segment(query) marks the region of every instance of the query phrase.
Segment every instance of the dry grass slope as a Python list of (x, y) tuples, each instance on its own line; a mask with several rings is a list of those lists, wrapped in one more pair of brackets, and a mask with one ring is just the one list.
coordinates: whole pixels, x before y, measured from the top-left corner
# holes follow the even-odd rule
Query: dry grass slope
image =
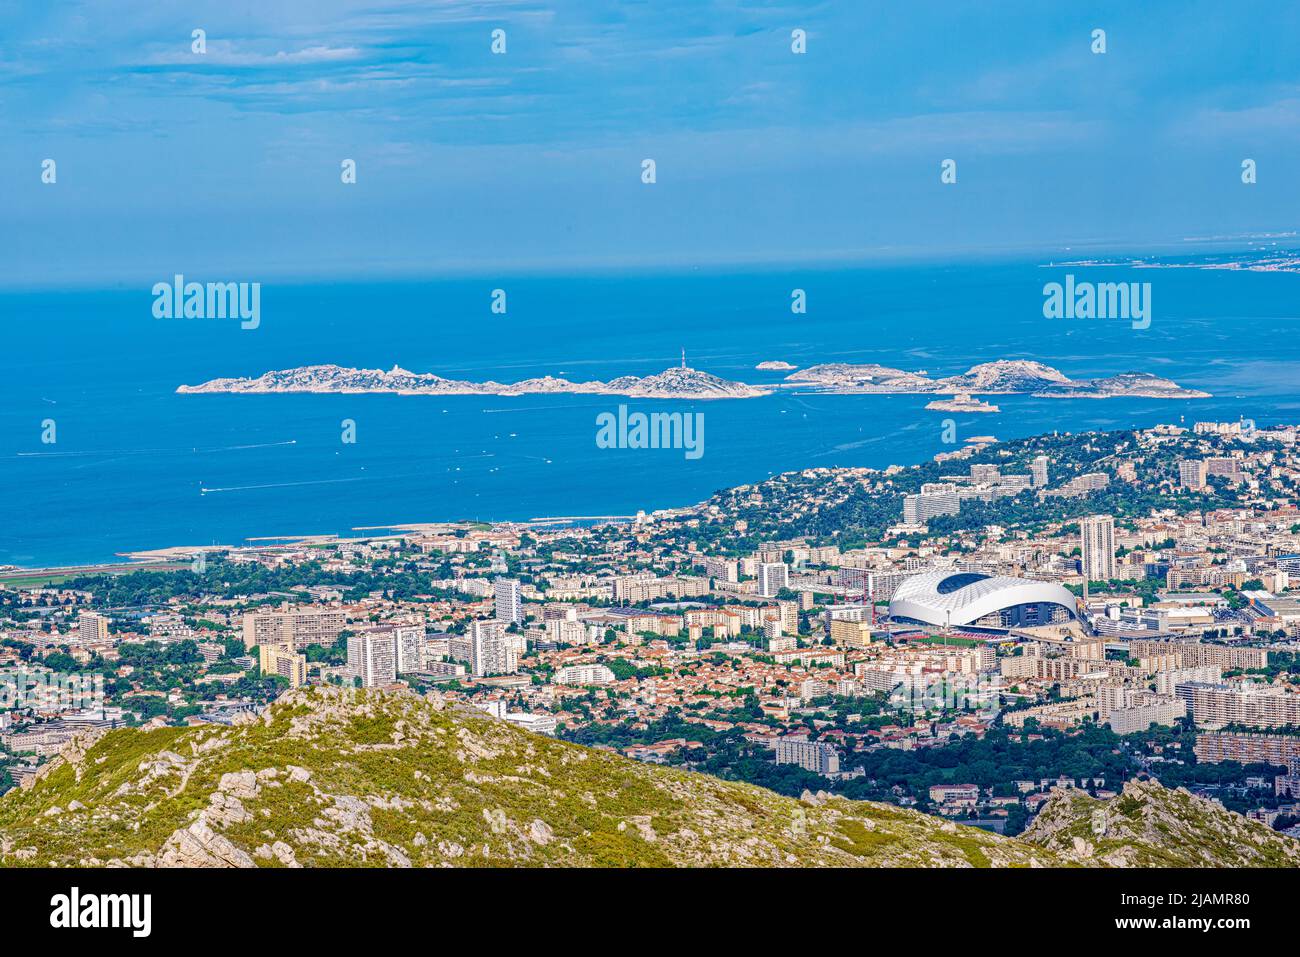
[[(1039, 836), (1044, 846), (991, 834), (896, 807), (810, 795), (796, 801), (753, 786), (651, 765), (526, 732), (488, 716), (411, 694), (320, 688), (291, 691), (264, 713), (234, 727), (124, 729), (74, 743), (29, 786), (0, 798), (0, 866), (585, 866), (608, 867), (735, 866), (1027, 867), (1125, 864), (1122, 847), (1096, 846), (1086, 855), (1071, 838), (1080, 825), (1067, 801), (1052, 806), (1056, 828)], [(1261, 836), (1252, 831), (1259, 862), (1283, 863)], [(1185, 827), (1196, 832), (1197, 807), (1186, 818)]]
[(31, 785), (0, 798), (0, 865), (291, 866), (1041, 866), (1061, 863), (1052, 852), (894, 807), (809, 796), (798, 802), (749, 785), (634, 762), (619, 756), (528, 733), (498, 721), (410, 694), (313, 689), (289, 693), (260, 717), (238, 726), (114, 731), (71, 748)]

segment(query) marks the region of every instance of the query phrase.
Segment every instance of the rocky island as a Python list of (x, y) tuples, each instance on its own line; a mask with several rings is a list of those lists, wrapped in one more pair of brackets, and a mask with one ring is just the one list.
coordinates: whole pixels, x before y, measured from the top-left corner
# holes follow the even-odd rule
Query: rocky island
[(951, 412), (982, 413), (995, 413), (1001, 411), (998, 406), (975, 398), (967, 393), (960, 393), (949, 399), (939, 399), (931, 401), (925, 406), (926, 410)]
[[(388, 393), (408, 395), (487, 395), (510, 396), (569, 393), (684, 400), (752, 398), (770, 395), (772, 388), (729, 380), (682, 365), (645, 377), (629, 375), (603, 381), (576, 382), (548, 375), (512, 383), (448, 379), (431, 373), (414, 373), (397, 366), (388, 371), (321, 364), (268, 372), (256, 377), (218, 378), (196, 385), (181, 385), (176, 391), (183, 394), (214, 393), (262, 394), (281, 393)], [(1001, 360), (979, 364), (959, 375), (935, 379), (922, 372), (911, 372), (875, 364), (822, 363), (790, 373), (776, 388), (802, 388), (835, 394), (1027, 394), (1039, 397), (1079, 398), (1134, 397), (1161, 398), (1206, 398), (1208, 393), (1181, 387), (1169, 380), (1147, 373), (1131, 372), (1109, 377), (1075, 380), (1043, 363), (1026, 360)]]
[(1074, 380), (1053, 367), (1032, 360), (998, 360), (975, 365), (960, 375), (934, 379), (921, 372), (910, 372), (877, 364), (821, 364), (797, 371), (786, 377), (785, 387), (811, 387), (820, 392), (870, 394), (930, 393), (977, 394), (1027, 394), (1037, 397), (1066, 397), (1101, 398), (1121, 396), (1159, 398), (1207, 398), (1208, 392), (1184, 388), (1169, 380), (1148, 373), (1130, 372), (1108, 377)]
[(547, 375), (514, 383), (478, 382), (448, 379), (431, 373), (414, 373), (396, 366), (389, 370), (347, 368), (335, 365), (315, 365), (265, 373), (255, 378), (219, 378), (197, 385), (182, 385), (176, 391), (183, 394), (206, 393), (391, 393), (407, 395), (495, 395), (510, 396), (565, 393), (609, 395), (644, 398), (699, 400), (729, 398), (749, 398), (771, 394), (766, 389), (728, 380), (687, 367), (673, 367), (651, 376), (621, 376), (606, 382), (598, 381), (576, 382)]

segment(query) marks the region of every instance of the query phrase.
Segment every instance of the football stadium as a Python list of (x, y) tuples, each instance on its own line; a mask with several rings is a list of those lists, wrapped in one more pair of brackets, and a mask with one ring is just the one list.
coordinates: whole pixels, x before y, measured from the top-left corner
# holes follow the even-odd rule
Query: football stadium
[(912, 576), (900, 584), (889, 603), (889, 618), (898, 623), (1004, 631), (1069, 621), (1076, 617), (1076, 597), (1059, 584), (1020, 578), (945, 570)]

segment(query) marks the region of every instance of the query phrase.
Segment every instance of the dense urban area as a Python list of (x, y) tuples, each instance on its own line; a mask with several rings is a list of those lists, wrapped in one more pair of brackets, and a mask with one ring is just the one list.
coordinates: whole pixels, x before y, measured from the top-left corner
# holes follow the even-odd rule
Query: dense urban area
[(809, 469), (724, 491), (693, 507), (638, 514), (634, 521), (408, 526), (368, 538), (323, 538), (176, 553), (152, 563), (86, 569), (0, 570), (0, 791), (24, 785), (81, 730), (129, 725), (227, 724), (304, 684), (408, 687), (460, 700), (527, 730), (797, 795), (809, 790), (909, 806), (1011, 835), (1022, 831), (1055, 789), (1065, 786), (1112, 798), (1127, 780), (1151, 776), (1300, 837), (1300, 590), (1300, 426), (1261, 428), (1244, 421), (967, 443), (916, 467)]

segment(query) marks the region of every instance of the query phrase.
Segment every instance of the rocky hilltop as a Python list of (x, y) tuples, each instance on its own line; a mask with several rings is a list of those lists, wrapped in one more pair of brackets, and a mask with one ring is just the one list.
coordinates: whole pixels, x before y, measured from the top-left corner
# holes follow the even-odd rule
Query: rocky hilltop
[(1300, 842), (1182, 789), (1169, 790), (1154, 780), (1127, 781), (1120, 794), (1105, 802), (1074, 789), (1057, 792), (1045, 804), (1021, 838), (1084, 861), (1119, 867), (1300, 867)]
[(1210, 394), (1202, 391), (1183, 388), (1172, 381), (1149, 373), (1130, 372), (1108, 377), (1077, 381), (1053, 386), (1033, 394), (1045, 397), (1074, 398), (1140, 397), (1149, 398), (1208, 398)]
[(909, 372), (876, 364), (823, 364), (796, 371), (785, 378), (789, 386), (810, 386), (824, 392), (843, 393), (894, 394), (900, 393), (1027, 394), (1042, 397), (1082, 398), (1103, 398), (1117, 396), (1165, 398), (1205, 398), (1209, 393), (1183, 388), (1169, 380), (1146, 373), (1126, 373), (1111, 377), (1074, 380), (1051, 366), (1031, 360), (999, 360), (975, 365), (960, 375), (934, 379), (921, 372)]
[(615, 395), (638, 398), (682, 399), (748, 398), (769, 394), (764, 389), (724, 379), (695, 369), (676, 367), (647, 377), (625, 376), (606, 382), (597, 381), (577, 382), (549, 376), (505, 384), (492, 381), (478, 382), (449, 379), (428, 373), (414, 373), (396, 366), (392, 370), (360, 369), (324, 364), (268, 372), (254, 378), (218, 378), (196, 385), (181, 385), (176, 391), (182, 394), (209, 393), (392, 393), (408, 395), (495, 395), (508, 396), (567, 393)]
[(748, 785), (631, 761), (621, 756), (529, 733), (471, 710), (461, 710), (409, 693), (320, 688), (289, 692), (260, 716), (234, 727), (123, 729), (75, 743), (29, 786), (0, 798), (0, 865), (279, 866), (335, 865), (396, 866), (478, 865), (671, 866), (911, 865), (915, 866), (1050, 865), (1060, 861), (1049, 851), (892, 807), (810, 796), (803, 803)]
[(1057, 369), (1039, 362), (1023, 360), (1000, 360), (976, 365), (963, 374), (938, 380), (943, 391), (955, 390), (971, 393), (996, 394), (1035, 393), (1073, 384), (1069, 378)]
[(688, 368), (672, 367), (658, 374), (640, 378), (633, 376), (618, 377), (605, 384), (605, 391), (612, 394), (643, 398), (686, 398), (701, 399), (724, 398), (747, 398), (770, 394), (767, 390), (721, 378), (708, 373)]
[[(479, 713), (408, 693), (316, 688), (290, 692), (261, 714), (236, 725), (117, 730), (75, 740), (32, 781), (0, 798), (0, 866), (533, 866), (1049, 866), (1122, 863), (1122, 845), (1082, 848), (1065, 835), (1090, 824), (1092, 808), (1074, 814), (1070, 801), (1052, 802), (1054, 827), (1041, 829), (1043, 844), (1007, 838), (896, 807), (809, 794), (795, 801), (754, 786), (659, 766), (537, 735)], [(1249, 844), (1241, 861), (1279, 864), (1285, 860), (1253, 826), (1227, 831), (1220, 816), (1189, 804), (1175, 839), (1181, 843), (1223, 841), (1212, 863), (1232, 863), (1232, 849), (1222, 834), (1244, 834)], [(1159, 830), (1133, 839), (1159, 842)]]

